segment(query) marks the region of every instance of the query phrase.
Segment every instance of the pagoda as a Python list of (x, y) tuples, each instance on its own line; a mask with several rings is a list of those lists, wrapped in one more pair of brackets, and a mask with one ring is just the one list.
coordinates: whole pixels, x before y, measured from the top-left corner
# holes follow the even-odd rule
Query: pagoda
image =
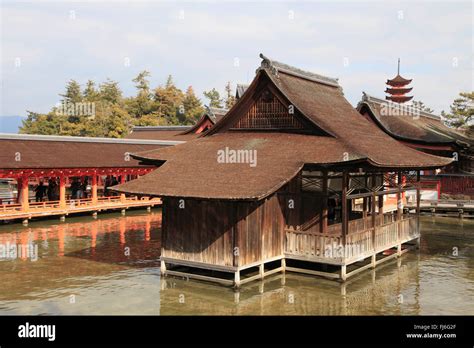
[(400, 74), (400, 59), (398, 59), (398, 70), (397, 75), (395, 78), (387, 80), (386, 84), (390, 87), (386, 87), (385, 93), (389, 94), (385, 99), (388, 100), (399, 103), (403, 103), (411, 100), (414, 97), (405, 95), (413, 89), (410, 87), (405, 87), (413, 80), (403, 78)]

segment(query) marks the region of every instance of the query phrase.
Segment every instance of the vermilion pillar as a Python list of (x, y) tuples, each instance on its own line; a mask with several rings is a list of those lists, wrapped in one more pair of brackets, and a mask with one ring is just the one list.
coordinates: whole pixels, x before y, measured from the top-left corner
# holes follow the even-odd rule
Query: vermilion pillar
[(60, 188), (59, 192), (60, 196), (60, 206), (61, 208), (65, 208), (66, 206), (66, 180), (65, 176), (60, 176)]
[(28, 177), (24, 177), (22, 178), (21, 179), (21, 198), (20, 198), (23, 212), (24, 211), (27, 211), (29, 208), (29, 184), (28, 186), (29, 181)]
[(92, 203), (95, 204), (98, 202), (97, 189), (97, 176), (95, 173), (92, 177)]
[[(126, 177), (125, 175), (121, 175), (121, 184), (125, 183), (126, 181)], [(125, 202), (125, 194), (121, 193), (123, 194), (120, 194), (120, 200), (123, 202)]]

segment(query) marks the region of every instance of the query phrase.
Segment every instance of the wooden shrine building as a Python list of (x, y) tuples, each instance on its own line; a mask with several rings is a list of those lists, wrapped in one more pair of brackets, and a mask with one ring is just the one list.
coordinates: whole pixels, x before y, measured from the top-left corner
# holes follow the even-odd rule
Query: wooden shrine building
[(162, 140), (183, 141), (187, 141), (193, 139), (213, 127), (215, 123), (222, 119), (225, 113), (229, 110), (211, 107), (206, 107), (206, 111), (196, 123), (195, 125), (191, 126), (137, 126), (133, 127), (132, 132), (125, 138), (132, 139), (147, 139)]
[(474, 197), (474, 140), (455, 130), (446, 126), (439, 116), (419, 110), (409, 105), (389, 102), (363, 93), (362, 99), (358, 104), (357, 109), (364, 117), (388, 135), (402, 144), (426, 153), (454, 159), (452, 163), (437, 173), (433, 171), (425, 171), (422, 176), (428, 182), (438, 182), (439, 193), (456, 194), (469, 194)]
[[(191, 277), (236, 286), (281, 271), (295, 271), (342, 280), (407, 251), (405, 243), (418, 241), (420, 237), (418, 216), (404, 213), (401, 197), (404, 191), (418, 189), (419, 170), (439, 168), (449, 164), (452, 160), (417, 151), (395, 140), (357, 112), (345, 98), (337, 80), (279, 63), (261, 55), (262, 62), (252, 83), (220, 122), (196, 139), (175, 146), (132, 155), (144, 164), (159, 166), (157, 170), (130, 182), (113, 187), (119, 192), (162, 197), (163, 203), (161, 270), (163, 274)], [(396, 212), (384, 212), (383, 195), (397, 195), (398, 204)]]
[[(106, 180), (110, 179), (109, 187), (114, 181), (123, 183), (155, 170), (155, 166), (143, 166), (129, 154), (133, 152), (152, 150), (182, 143), (182, 141), (168, 141), (98, 138), (81, 137), (11, 134), (0, 134), (0, 179), (10, 179), (17, 187), (17, 195), (14, 202), (0, 202), (0, 220), (25, 219), (56, 215), (64, 216), (74, 212), (95, 211), (132, 206), (146, 206), (147, 202), (136, 202), (128, 201), (125, 196), (119, 197), (101, 197), (98, 191), (99, 184), (107, 190)], [(89, 197), (76, 199), (67, 195), (67, 189), (75, 184), (91, 187)], [(39, 186), (40, 182), (44, 184), (44, 190), (51, 189), (51, 185), (55, 185), (58, 193), (48, 196), (45, 191), (40, 200), (32, 193), (31, 185)]]

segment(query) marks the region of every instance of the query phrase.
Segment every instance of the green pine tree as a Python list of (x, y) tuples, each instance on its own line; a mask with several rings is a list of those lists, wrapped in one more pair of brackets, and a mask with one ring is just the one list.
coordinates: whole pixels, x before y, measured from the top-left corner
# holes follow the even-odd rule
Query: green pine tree
[(472, 92), (461, 92), (459, 97), (455, 99), (453, 103), (450, 107), (450, 113), (442, 111), (441, 115), (445, 118), (445, 122), (448, 126), (465, 131), (469, 134), (474, 133), (474, 91)]
[(236, 100), (234, 95), (232, 92), (231, 84), (230, 81), (226, 84), (225, 88), (226, 94), (225, 105), (226, 109), (230, 109), (235, 103)]
[(214, 88), (212, 90), (208, 91), (204, 91), (204, 96), (209, 99), (209, 105), (210, 107), (221, 108), (224, 106), (222, 104), (223, 102), (218, 91)]

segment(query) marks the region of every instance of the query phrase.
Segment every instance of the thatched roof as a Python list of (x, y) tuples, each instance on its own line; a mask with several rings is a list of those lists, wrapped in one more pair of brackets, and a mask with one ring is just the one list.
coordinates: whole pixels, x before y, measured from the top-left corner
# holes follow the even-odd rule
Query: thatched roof
[[(451, 128), (447, 127), (439, 116), (418, 110), (415, 112), (402, 105), (388, 113), (389, 108), (387, 102), (383, 100), (364, 93), (362, 99), (357, 106), (357, 110), (362, 113), (367, 113), (371, 118), (383, 131), (396, 139), (416, 143), (432, 145), (453, 145), (457, 144), (463, 146), (470, 144), (474, 146), (473, 140)], [(393, 103), (394, 107), (398, 105)]]
[(126, 136), (127, 139), (160, 140), (182, 141), (186, 141), (194, 138), (198, 136), (193, 133), (187, 133), (193, 126), (136, 126), (132, 128), (132, 132)]
[(0, 168), (5, 169), (82, 168), (139, 167), (138, 161), (125, 155), (127, 153), (138, 152), (175, 145), (182, 142), (163, 141), (99, 138), (59, 136), (0, 134)]

